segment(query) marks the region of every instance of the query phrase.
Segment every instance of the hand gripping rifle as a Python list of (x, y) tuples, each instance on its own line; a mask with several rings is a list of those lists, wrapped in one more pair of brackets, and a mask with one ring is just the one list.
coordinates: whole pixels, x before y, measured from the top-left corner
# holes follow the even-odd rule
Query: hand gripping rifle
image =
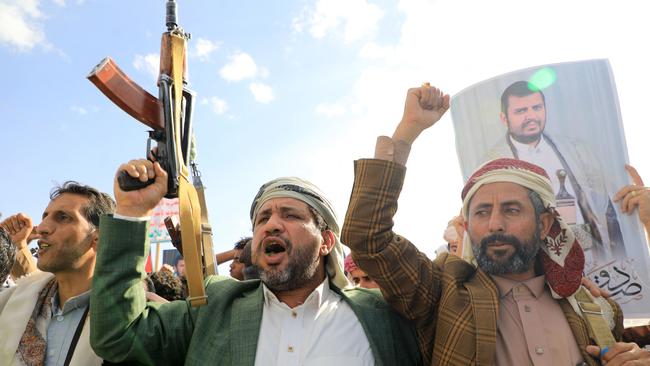
[[(126, 76), (108, 56), (93, 69), (88, 78), (94, 84), (112, 101), (131, 116), (151, 128), (147, 145), (147, 155), (152, 154), (155, 158), (168, 173), (168, 198), (179, 197), (181, 240), (184, 245), (180, 248), (187, 265), (186, 269), (189, 291), (189, 300), (192, 306), (200, 306), (207, 303), (203, 281), (204, 276), (216, 274), (212, 245), (211, 230), (208, 220), (203, 187), (198, 170), (193, 160), (192, 112), (195, 93), (187, 88), (187, 40), (191, 37), (178, 25), (176, 4), (175, 0), (166, 0), (166, 20), (167, 32), (162, 34), (160, 60), (160, 72), (158, 82), (159, 98), (154, 97)], [(120, 188), (126, 191), (139, 189), (151, 184), (153, 180), (142, 182), (123, 172), (117, 177)], [(157, 150), (151, 150), (151, 141), (157, 142)], [(194, 185), (189, 180), (191, 165)]]

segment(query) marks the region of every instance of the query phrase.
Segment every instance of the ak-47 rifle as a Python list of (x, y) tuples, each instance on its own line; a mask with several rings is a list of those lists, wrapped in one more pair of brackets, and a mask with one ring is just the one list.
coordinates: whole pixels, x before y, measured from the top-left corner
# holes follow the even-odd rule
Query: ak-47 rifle
[[(210, 227), (207, 216), (203, 186), (191, 152), (193, 143), (192, 114), (195, 93), (187, 88), (187, 40), (191, 37), (178, 25), (176, 2), (172, 0), (166, 0), (166, 20), (167, 32), (162, 34), (160, 60), (160, 71), (158, 80), (159, 98), (153, 96), (127, 77), (110, 57), (105, 58), (92, 71), (88, 77), (107, 97), (135, 119), (152, 128), (147, 143), (147, 156), (152, 153), (155, 158), (168, 173), (168, 198), (179, 197), (181, 234), (183, 247), (179, 248), (185, 260), (191, 306), (200, 306), (207, 303), (203, 281), (204, 276), (216, 274)], [(127, 191), (139, 189), (151, 184), (153, 180), (142, 182), (122, 172), (118, 179), (120, 188)], [(189, 184), (190, 166), (194, 184)], [(152, 150), (151, 141), (157, 142), (157, 149)]]

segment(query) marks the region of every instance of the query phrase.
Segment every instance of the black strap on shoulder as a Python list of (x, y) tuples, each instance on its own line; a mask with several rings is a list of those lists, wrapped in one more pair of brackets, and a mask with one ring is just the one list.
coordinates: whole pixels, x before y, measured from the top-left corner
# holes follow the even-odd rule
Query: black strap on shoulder
[(83, 329), (89, 310), (89, 306), (87, 306), (80, 320), (73, 337), (69, 348), (67, 354), (64, 364), (64, 366), (69, 366), (77, 344)]

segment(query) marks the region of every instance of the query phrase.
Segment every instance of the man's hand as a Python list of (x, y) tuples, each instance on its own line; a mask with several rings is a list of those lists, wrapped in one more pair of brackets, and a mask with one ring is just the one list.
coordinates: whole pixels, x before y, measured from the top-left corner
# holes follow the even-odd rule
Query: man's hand
[(581, 284), (590, 292), (592, 296), (597, 297), (609, 298), (610, 294), (607, 290), (599, 288), (598, 285), (589, 279), (585, 277), (583, 277), (581, 281)]
[(642, 179), (634, 167), (630, 165), (625, 165), (625, 168), (632, 179), (633, 184), (624, 187), (618, 191), (614, 197), (614, 202), (620, 202), (622, 213), (632, 214), (635, 208), (638, 208), (638, 212), (639, 218), (647, 231), (650, 231), (650, 190), (646, 187), (645, 187)]
[(401, 140), (406, 142), (412, 144), (422, 131), (436, 123), (449, 108), (450, 100), (449, 95), (441, 93), (442, 91), (426, 83), (418, 88), (412, 88), (408, 90), (402, 119), (398, 125), (392, 137), (394, 141)]
[(599, 347), (590, 345), (586, 347), (586, 351), (597, 359), (600, 358), (602, 364), (610, 366), (629, 365), (650, 365), (650, 352), (639, 348), (639, 346), (635, 343), (625, 343), (619, 342), (610, 347), (606, 348), (601, 351)]
[[(121, 165), (118, 169), (114, 182), (114, 193), (117, 204), (115, 214), (132, 217), (140, 217), (151, 216), (153, 209), (167, 192), (167, 173), (163, 170), (158, 162), (152, 162), (148, 160), (143, 159), (139, 160), (133, 160), (127, 163)], [(155, 178), (154, 183), (140, 189), (132, 191), (124, 191), (120, 189), (117, 178), (117, 176), (123, 171), (127, 172), (130, 176), (138, 179), (143, 182)]]
[(9, 217), (0, 223), (0, 225), (9, 235), (17, 250), (21, 250), (27, 247), (28, 243), (32, 240), (38, 237), (34, 225), (33, 227), (32, 219), (27, 215), (23, 213), (20, 213)]

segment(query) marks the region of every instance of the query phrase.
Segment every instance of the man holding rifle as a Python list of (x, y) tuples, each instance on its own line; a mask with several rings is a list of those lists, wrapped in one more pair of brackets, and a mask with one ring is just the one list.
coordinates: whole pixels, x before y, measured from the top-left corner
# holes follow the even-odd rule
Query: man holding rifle
[(121, 166), (118, 171), (143, 181), (154, 178), (154, 183), (134, 191), (123, 191), (115, 182), (116, 212), (113, 217), (103, 216), (101, 223), (101, 245), (93, 285), (91, 317), (91, 344), (99, 355), (112, 362), (131, 360), (158, 365), (194, 365), (217, 364), (240, 365), (299, 365), (311, 363), (322, 365), (406, 365), (421, 364), (412, 329), (388, 307), (377, 292), (356, 289), (345, 290), (349, 285), (343, 272), (339, 229), (332, 206), (316, 186), (297, 178), (280, 178), (262, 185), (250, 208), (253, 228), (252, 256), (262, 279), (242, 282), (225, 277), (212, 276), (206, 279), (207, 305), (193, 308), (189, 301), (176, 301), (166, 304), (145, 303), (140, 281), (144, 274), (147, 243), (147, 218), (167, 190), (167, 173), (156, 163), (146, 160), (135, 160)]

